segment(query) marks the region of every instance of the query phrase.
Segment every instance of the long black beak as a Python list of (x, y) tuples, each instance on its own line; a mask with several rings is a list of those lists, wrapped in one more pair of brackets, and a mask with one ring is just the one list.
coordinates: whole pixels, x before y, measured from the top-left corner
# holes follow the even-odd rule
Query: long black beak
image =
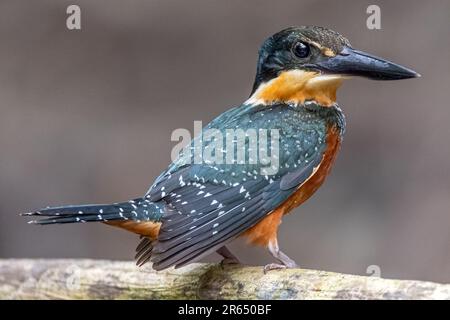
[(396, 80), (420, 77), (420, 75), (414, 71), (405, 67), (361, 51), (355, 50), (349, 47), (345, 47), (338, 55), (331, 57), (316, 64), (316, 67), (325, 73), (334, 74), (339, 74), (353, 76), (360, 76), (375, 80)]

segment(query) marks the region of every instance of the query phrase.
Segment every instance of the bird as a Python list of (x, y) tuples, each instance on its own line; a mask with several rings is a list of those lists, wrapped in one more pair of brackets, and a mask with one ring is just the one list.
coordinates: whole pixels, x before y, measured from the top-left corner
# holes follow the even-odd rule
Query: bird
[[(362, 77), (374, 80), (397, 80), (421, 77), (417, 72), (387, 60), (353, 48), (348, 39), (333, 30), (317, 26), (298, 26), (284, 29), (267, 38), (259, 49), (255, 80), (249, 97), (241, 104), (226, 111), (210, 122), (154, 181), (144, 195), (128, 201), (109, 204), (96, 204), (49, 207), (22, 214), (38, 218), (28, 223), (41, 225), (86, 222), (102, 222), (137, 234), (141, 239), (136, 249), (136, 263), (140, 266), (150, 261), (154, 270), (182, 267), (215, 252), (223, 257), (222, 264), (233, 264), (241, 262), (226, 246), (237, 237), (246, 237), (248, 244), (264, 246), (276, 260), (264, 266), (264, 271), (298, 267), (297, 263), (281, 250), (278, 240), (278, 228), (284, 217), (311, 197), (326, 179), (340, 149), (346, 125), (345, 116), (336, 101), (336, 93), (344, 80), (354, 77)], [(239, 149), (248, 151), (240, 161), (225, 155), (230, 149), (217, 147), (217, 140), (207, 138), (208, 132), (222, 133), (225, 140), (233, 130), (245, 133)], [(271, 166), (251, 158), (255, 151), (270, 153), (275, 164)], [(225, 157), (228, 161), (192, 161), (196, 154), (204, 155), (213, 149), (217, 160)], [(256, 143), (249, 138), (249, 132), (266, 133)]]

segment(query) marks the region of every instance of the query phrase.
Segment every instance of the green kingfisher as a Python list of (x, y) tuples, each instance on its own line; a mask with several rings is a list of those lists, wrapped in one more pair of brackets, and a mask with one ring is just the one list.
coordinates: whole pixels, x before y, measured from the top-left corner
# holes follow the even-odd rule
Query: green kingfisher
[[(200, 151), (204, 153), (214, 145), (212, 141), (205, 141), (204, 133), (214, 130), (227, 134), (231, 130), (276, 132), (277, 141), (266, 146), (244, 139), (242, 146), (246, 150), (270, 151), (277, 159), (276, 170), (264, 171), (268, 164), (252, 160), (249, 152), (239, 161), (212, 162), (192, 161), (192, 157), (180, 154), (156, 179), (144, 195), (129, 201), (110, 204), (76, 205), (45, 208), (24, 214), (44, 218), (29, 222), (42, 225), (50, 224), (98, 221), (134, 232), (142, 238), (136, 250), (137, 265), (142, 265), (151, 260), (154, 269), (161, 270), (172, 266), (180, 267), (198, 260), (215, 251), (224, 257), (223, 263), (240, 263), (226, 247), (236, 237), (246, 237), (249, 243), (265, 246), (277, 262), (265, 265), (264, 270), (297, 267), (296, 263), (281, 250), (277, 238), (278, 228), (284, 216), (309, 198), (321, 186), (329, 172), (340, 148), (345, 128), (345, 119), (342, 111), (336, 102), (336, 91), (345, 79), (358, 76), (376, 80), (398, 80), (419, 77), (418, 73), (397, 64), (353, 48), (347, 39), (335, 31), (315, 26), (288, 27), (266, 39), (260, 48), (255, 81), (249, 98), (239, 106), (227, 110), (203, 128), (202, 132), (183, 151), (196, 149), (197, 143), (202, 140)], [(216, 155), (226, 155), (227, 149), (217, 148)]]

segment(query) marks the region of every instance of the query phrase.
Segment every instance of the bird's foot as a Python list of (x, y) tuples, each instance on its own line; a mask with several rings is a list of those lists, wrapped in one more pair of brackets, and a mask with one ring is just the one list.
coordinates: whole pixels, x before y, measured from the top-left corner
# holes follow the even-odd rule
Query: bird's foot
[(236, 258), (225, 258), (221, 260), (220, 264), (223, 268), (224, 267), (228, 265), (232, 265), (241, 264), (241, 262)]
[(294, 261), (290, 261), (290, 262), (285, 264), (273, 263), (268, 264), (263, 267), (263, 270), (264, 274), (265, 274), (270, 271), (275, 270), (281, 270), (286, 269), (297, 268), (298, 266)]
[(242, 264), (241, 263), (238, 258), (231, 253), (225, 246), (223, 246), (217, 250), (217, 253), (221, 255), (224, 259), (220, 262), (220, 264), (223, 268), (226, 265), (238, 264)]
[(275, 259), (279, 261), (281, 263), (272, 263), (265, 266), (263, 270), (265, 274), (269, 271), (273, 270), (277, 270), (291, 268), (297, 268), (298, 266), (294, 260), (290, 258), (284, 253), (279, 249), (278, 243), (277, 239), (275, 239), (269, 243), (268, 247), (269, 251)]
[(268, 274), (266, 273), (273, 270), (279, 270), (286, 269), (287, 267), (286, 265), (282, 264), (275, 263), (271, 263), (264, 266), (263, 269), (264, 274)]

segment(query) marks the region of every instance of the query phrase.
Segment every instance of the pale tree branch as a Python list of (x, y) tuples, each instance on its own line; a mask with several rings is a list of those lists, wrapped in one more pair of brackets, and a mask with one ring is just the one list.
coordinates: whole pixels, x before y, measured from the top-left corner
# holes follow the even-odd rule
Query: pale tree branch
[(224, 266), (209, 264), (193, 264), (177, 270), (171, 269), (157, 273), (148, 265), (139, 269), (131, 262), (106, 261), (102, 260), (42, 260), (20, 259), (2, 259), (0, 263), (0, 299), (450, 299), (450, 284), (439, 284), (430, 282), (403, 280), (395, 280), (335, 273), (331, 272), (301, 269), (277, 270), (264, 274), (261, 267), (237, 266)]

